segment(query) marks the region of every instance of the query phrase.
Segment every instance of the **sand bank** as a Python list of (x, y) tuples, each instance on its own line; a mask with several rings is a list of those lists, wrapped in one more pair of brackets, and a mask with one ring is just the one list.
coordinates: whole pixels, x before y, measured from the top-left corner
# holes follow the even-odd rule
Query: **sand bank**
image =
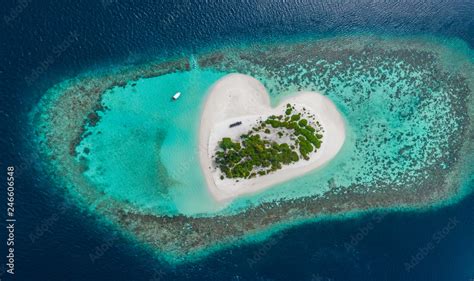
[[(200, 148), (199, 152), (201, 165), (203, 170), (209, 191), (218, 202), (228, 202), (241, 195), (246, 195), (261, 191), (274, 185), (304, 174), (312, 170), (322, 166), (335, 157), (343, 145), (345, 138), (345, 129), (344, 120), (331, 100), (316, 92), (299, 92), (285, 99), (275, 108), (271, 108), (269, 96), (264, 86), (257, 80), (249, 76), (240, 74), (230, 74), (217, 81), (210, 90), (206, 99), (201, 118), (199, 141)], [(235, 140), (241, 135), (248, 132), (256, 123), (257, 118), (265, 118), (273, 114), (277, 115), (283, 113), (287, 103), (294, 104), (298, 107), (304, 107), (314, 114), (324, 129), (323, 136), (323, 142), (320, 149), (310, 157), (310, 161), (301, 160), (293, 164), (283, 166), (283, 168), (268, 175), (236, 181), (232, 179), (220, 179), (220, 171), (216, 169), (211, 158), (214, 154), (219, 141), (224, 137), (230, 137)], [(243, 124), (229, 129), (229, 125), (240, 120)]]

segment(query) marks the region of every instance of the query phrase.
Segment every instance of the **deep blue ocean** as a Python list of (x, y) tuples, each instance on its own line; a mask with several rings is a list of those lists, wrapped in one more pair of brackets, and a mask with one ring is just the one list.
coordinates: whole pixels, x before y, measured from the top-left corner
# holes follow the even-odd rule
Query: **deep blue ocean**
[[(117, 235), (115, 229), (99, 224), (98, 219), (67, 202), (61, 188), (55, 186), (43, 172), (29, 142), (27, 114), (47, 89), (58, 82), (91, 69), (102, 69), (125, 63), (138, 63), (154, 58), (192, 52), (234, 42), (266, 40), (298, 35), (317, 36), (352, 32), (406, 34), (428, 34), (462, 38), (474, 49), (474, 0), (395, 1), (362, 0), (332, 1), (287, 0), (203, 1), (186, 0), (168, 1), (147, 0), (141, 1), (101, 0), (93, 1), (2, 1), (0, 27), (0, 172), (6, 174), (6, 166), (16, 166), (16, 207), (15, 276), (5, 273), (6, 239), (5, 219), (6, 215), (5, 183), (2, 182), (1, 202), (2, 226), (0, 242), (1, 280), (218, 280), (311, 280), (315, 281), (376, 280), (431, 280), (474, 281), (474, 196), (470, 195), (459, 203), (439, 210), (420, 213), (393, 213), (381, 217), (370, 214), (359, 219), (307, 224), (287, 230), (272, 240), (256, 244), (236, 247), (216, 253), (201, 261), (177, 266), (170, 266), (142, 248)], [(94, 260), (89, 257), (98, 247), (104, 249), (100, 258)]]

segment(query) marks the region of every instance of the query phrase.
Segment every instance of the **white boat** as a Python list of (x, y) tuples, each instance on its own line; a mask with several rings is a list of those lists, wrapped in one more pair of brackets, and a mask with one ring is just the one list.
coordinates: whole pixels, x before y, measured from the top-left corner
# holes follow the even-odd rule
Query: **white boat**
[(173, 95), (172, 99), (173, 97), (173, 100), (176, 100), (180, 97), (181, 93), (182, 92), (178, 92), (174, 95)]

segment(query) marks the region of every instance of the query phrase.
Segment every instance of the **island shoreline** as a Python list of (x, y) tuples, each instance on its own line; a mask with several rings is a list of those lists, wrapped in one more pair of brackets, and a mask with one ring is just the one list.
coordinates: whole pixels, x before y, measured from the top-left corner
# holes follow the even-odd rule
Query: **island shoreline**
[[(132, 71), (114, 81), (108, 77), (95, 77), (81, 80), (73, 85), (63, 84), (48, 92), (32, 114), (33, 138), (45, 159), (45, 164), (55, 182), (64, 187), (77, 202), (83, 202), (83, 207), (92, 206), (91, 213), (97, 213), (109, 219), (127, 233), (160, 252), (171, 254), (169, 262), (177, 263), (189, 260), (194, 253), (198, 253), (204, 249), (214, 251), (216, 245), (228, 246), (239, 239), (257, 235), (264, 232), (274, 232), (279, 225), (313, 221), (317, 218), (339, 216), (378, 209), (388, 211), (424, 211), (456, 203), (472, 190), (472, 159), (465, 156), (472, 152), (472, 143), (467, 141), (456, 143), (454, 153), (461, 156), (447, 173), (433, 173), (433, 178), (427, 183), (414, 185), (413, 189), (399, 190), (383, 190), (368, 194), (359, 193), (364, 184), (352, 186), (343, 194), (334, 189), (323, 197), (309, 197), (296, 200), (267, 203), (230, 214), (221, 214), (204, 217), (185, 216), (178, 214), (174, 216), (146, 213), (132, 205), (103, 196), (81, 177), (82, 165), (76, 163), (68, 152), (75, 139), (82, 137), (81, 129), (84, 125), (84, 117), (100, 103), (100, 97), (107, 88), (133, 81), (139, 72), (138, 67), (136, 72)], [(397, 39), (397, 43), (408, 50), (431, 49), (424, 41), (419, 46), (406, 39)], [(458, 133), (465, 140), (473, 137), (472, 121), (467, 120), (462, 131)], [(459, 102), (460, 111), (464, 112), (463, 106), (468, 106), (469, 116), (472, 116), (472, 96), (469, 91), (466, 102)], [(192, 233), (188, 235), (179, 235), (185, 226), (192, 225)], [(221, 70), (220, 62), (214, 62), (206, 68)], [(204, 55), (199, 60), (201, 67), (205, 66), (203, 62), (208, 62), (209, 58)], [(162, 71), (152, 73), (151, 77), (162, 75)], [(180, 67), (169, 71), (188, 71)], [(440, 45), (434, 44), (433, 53), (438, 49)], [(463, 76), (473, 72), (462, 71)], [(226, 69), (235, 70), (227, 65)]]
[[(257, 80), (247, 75), (234, 73), (227, 75), (214, 83), (208, 92), (201, 113), (199, 139), (199, 151), (201, 167), (206, 180), (208, 190), (215, 200), (225, 205), (240, 196), (244, 196), (262, 192), (273, 186), (290, 180), (296, 177), (301, 176), (325, 165), (336, 156), (344, 144), (345, 136), (345, 121), (335, 105), (330, 99), (317, 92), (303, 91), (295, 93), (284, 99), (275, 107), (271, 107), (269, 94), (263, 85)], [(259, 117), (268, 116), (283, 111), (287, 103), (292, 104), (298, 104), (317, 116), (317, 119), (325, 130), (323, 141), (320, 149), (308, 160), (302, 160), (294, 164), (284, 165), (282, 169), (267, 175), (249, 179), (245, 179), (238, 182), (228, 179), (220, 181), (219, 176), (219, 171), (215, 169), (211, 156), (220, 139), (228, 134), (236, 134), (229, 131), (228, 125), (237, 120), (252, 119), (238, 127), (238, 132), (244, 133), (251, 129), (254, 124), (251, 120), (255, 120)]]

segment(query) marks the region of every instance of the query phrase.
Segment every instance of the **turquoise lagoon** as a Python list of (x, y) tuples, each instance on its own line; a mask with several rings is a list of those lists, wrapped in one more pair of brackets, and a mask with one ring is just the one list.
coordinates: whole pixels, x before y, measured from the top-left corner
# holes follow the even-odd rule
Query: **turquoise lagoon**
[[(47, 92), (32, 116), (40, 149), (49, 157), (48, 168), (61, 186), (65, 186), (84, 207), (160, 253), (172, 263), (203, 256), (237, 241), (253, 242), (265, 239), (282, 229), (302, 222), (353, 217), (374, 210), (421, 210), (453, 203), (472, 190), (474, 163), (472, 143), (474, 107), (472, 91), (474, 57), (472, 51), (463, 41), (443, 38), (418, 37), (342, 36), (336, 37), (229, 47), (206, 51), (170, 64), (147, 64), (85, 74), (81, 77), (67, 81)], [(207, 191), (198, 156), (198, 135), (201, 111), (208, 91), (215, 82), (229, 73), (242, 73), (254, 77), (265, 85), (273, 105), (297, 91), (307, 90), (321, 92), (335, 103), (346, 122), (346, 139), (342, 149), (329, 163), (300, 177), (278, 184), (259, 193), (237, 198), (228, 205), (217, 204)], [(88, 114), (93, 110), (100, 117), (91, 123)], [(170, 99), (178, 91), (182, 92), (181, 98), (175, 102)]]
[[(450, 137), (461, 133), (466, 117), (453, 109), (455, 91), (446, 84), (434, 82), (432, 86), (426, 85), (426, 81), (432, 78), (428, 70), (422, 67), (417, 68), (401, 59), (390, 57), (385, 64), (383, 57), (376, 57), (379, 62), (371, 66), (369, 71), (357, 59), (353, 59), (351, 67), (341, 69), (335, 76), (329, 69), (337, 71), (342, 62), (316, 58), (309, 63), (320, 68), (309, 68), (305, 65), (297, 66), (298, 70), (286, 76), (276, 77), (267, 69), (250, 66), (248, 72), (267, 86), (273, 104), (298, 90), (320, 91), (332, 99), (346, 119), (347, 138), (342, 151), (327, 165), (296, 179), (280, 184), (260, 193), (235, 200), (229, 207), (216, 204), (207, 191), (199, 164), (197, 138), (201, 109), (207, 92), (214, 82), (225, 75), (246, 66), (241, 66), (225, 71), (221, 69), (199, 68), (195, 61), (191, 70), (131, 81), (124, 87), (116, 87), (103, 94), (102, 104), (105, 108), (97, 125), (87, 128), (85, 137), (76, 149), (78, 159), (86, 160), (88, 168), (84, 175), (101, 191), (115, 199), (132, 205), (143, 212), (159, 214), (183, 214), (193, 216), (233, 213), (261, 203), (323, 195), (333, 188), (342, 195), (356, 186), (359, 193), (368, 194), (383, 191), (397, 192), (409, 188), (431, 177), (432, 169), (449, 170), (453, 164), (450, 158), (454, 152)], [(443, 71), (465, 71), (464, 67), (472, 67), (472, 53), (462, 41), (418, 38), (428, 52), (433, 45), (441, 59), (435, 63), (441, 65)], [(184, 94), (174, 103), (170, 97), (178, 90)]]
[[(206, 191), (204, 179), (201, 173), (197, 149), (197, 138), (201, 103), (209, 86), (225, 74), (215, 72), (194, 70), (189, 72), (177, 73), (151, 78), (137, 80), (135, 86), (128, 85), (124, 88), (116, 88), (104, 95), (103, 102), (109, 109), (102, 114), (100, 122), (90, 130), (91, 135), (85, 138), (77, 149), (79, 158), (86, 157), (89, 168), (84, 174), (102, 191), (119, 200), (127, 201), (142, 209), (171, 214), (180, 212), (189, 213), (213, 211), (216, 207)], [(178, 91), (183, 92), (183, 97), (175, 102), (170, 97)], [(91, 151), (84, 154), (85, 148)]]

